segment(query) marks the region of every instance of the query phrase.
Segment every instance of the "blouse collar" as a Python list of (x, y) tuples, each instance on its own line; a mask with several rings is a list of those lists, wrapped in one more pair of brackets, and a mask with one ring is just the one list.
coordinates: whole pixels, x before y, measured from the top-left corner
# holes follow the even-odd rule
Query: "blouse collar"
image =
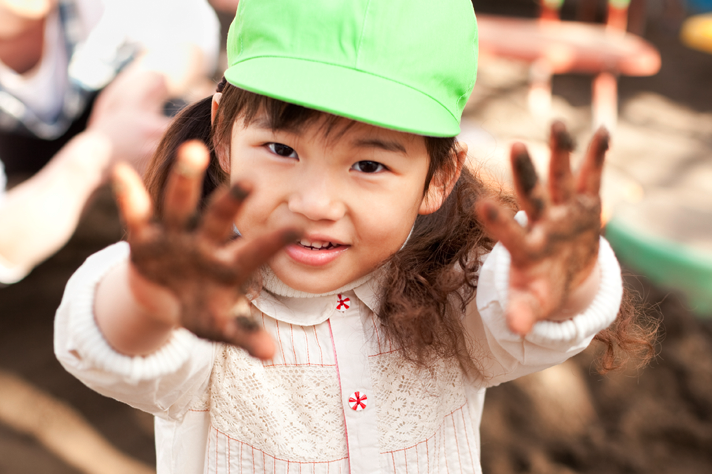
[(377, 307), (379, 271), (375, 271), (336, 290), (323, 294), (315, 294), (298, 291), (288, 286), (277, 277), (267, 266), (262, 269), (263, 288), (257, 297), (251, 299), (254, 306), (265, 314), (279, 321), (299, 326), (310, 326), (322, 323), (337, 314), (337, 308), (345, 293), (352, 293), (371, 310), (375, 312)]

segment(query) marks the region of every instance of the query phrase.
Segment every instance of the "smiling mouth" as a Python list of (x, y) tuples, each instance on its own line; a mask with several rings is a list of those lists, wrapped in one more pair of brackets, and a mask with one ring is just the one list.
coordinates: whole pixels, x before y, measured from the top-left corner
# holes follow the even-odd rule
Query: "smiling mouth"
[(326, 241), (311, 240), (303, 238), (293, 244), (289, 245), (285, 248), (287, 255), (294, 261), (299, 264), (314, 268), (328, 265), (340, 259), (341, 255), (349, 249), (350, 245)]
[(295, 243), (299, 246), (313, 251), (319, 251), (330, 250), (335, 249), (340, 247), (344, 247), (343, 245), (330, 242), (320, 241), (314, 241), (314, 242), (303, 239)]

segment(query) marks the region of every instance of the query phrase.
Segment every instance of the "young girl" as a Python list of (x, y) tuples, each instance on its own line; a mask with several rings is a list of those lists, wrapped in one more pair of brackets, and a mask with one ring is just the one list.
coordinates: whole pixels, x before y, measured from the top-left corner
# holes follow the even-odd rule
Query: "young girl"
[(569, 169), (570, 138), (561, 124), (552, 126), (552, 157), (548, 191), (539, 182), (523, 145), (513, 147), (512, 159), (519, 206), (525, 211), (514, 222), (508, 201), (489, 191), (464, 164), (467, 149), (456, 141), (461, 112), (474, 83), (477, 57), (475, 20), (469, 0), (242, 0), (228, 37), (229, 68), (215, 95), (187, 109), (171, 126), (147, 174), (148, 193), (131, 169), (120, 167), (115, 172), (117, 198), (129, 238), (92, 256), (69, 281), (56, 321), (56, 353), (65, 367), (93, 389), (156, 415), (158, 472), (480, 473), (478, 430), (486, 388), (561, 362), (584, 349), (598, 333), (612, 351), (617, 341), (631, 342), (629, 319), (605, 331), (616, 318), (622, 293), (620, 269), (608, 244), (600, 238), (599, 184), (607, 140), (605, 132), (597, 133), (576, 179)]

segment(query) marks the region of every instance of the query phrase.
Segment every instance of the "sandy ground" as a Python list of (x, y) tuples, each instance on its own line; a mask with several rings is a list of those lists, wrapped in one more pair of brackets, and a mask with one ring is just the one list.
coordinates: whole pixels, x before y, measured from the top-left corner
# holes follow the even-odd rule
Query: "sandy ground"
[[(712, 329), (712, 319), (695, 318), (675, 293), (652, 287), (642, 278), (630, 278), (662, 315), (665, 332), (658, 360), (642, 372), (626, 371), (601, 377), (591, 370), (592, 350), (557, 368), (492, 389), (488, 394), (482, 429), (482, 462), (486, 473), (712, 473)], [(0, 290), (0, 402), (4, 419), (35, 420), (31, 423), (0, 424), (0, 474), (107, 472), (124, 461), (116, 453), (92, 458), (103, 449), (93, 437), (76, 453), (69, 453), (56, 438), (85, 422), (119, 451), (150, 467), (155, 463), (151, 417), (96, 394), (65, 373), (52, 354), (52, 320), (67, 278), (88, 255), (122, 237), (110, 195), (103, 189), (90, 208), (70, 244), (20, 283)], [(644, 193), (611, 197), (619, 209), (637, 203), (635, 218), (656, 217), (650, 220), (669, 236), (701, 245), (708, 245), (712, 193), (709, 179), (712, 159), (712, 57), (681, 47), (668, 21), (648, 24), (647, 37), (662, 50), (663, 70), (653, 78), (620, 78), (621, 115), (610, 159), (608, 187), (632, 189), (639, 185)], [(540, 151), (546, 135), (547, 121), (531, 117), (524, 105), (527, 71), (512, 63), (484, 64), (476, 91), (467, 112), (466, 137), (473, 145), (474, 158), (497, 166), (511, 138), (523, 139)], [(590, 134), (590, 78), (563, 75), (554, 81), (554, 114), (565, 119), (582, 144)], [(25, 415), (13, 408), (21, 404), (26, 386), (10, 384), (18, 381), (27, 383), (35, 400), (49, 394), (64, 414), (59, 423), (38, 405)], [(663, 225), (670, 216), (686, 215), (690, 215), (674, 226)]]
[[(107, 190), (102, 190), (87, 213), (70, 243), (55, 256), (40, 266), (20, 283), (0, 290), (0, 369), (7, 374), (15, 375), (77, 410), (97, 430), (120, 450), (152, 466), (155, 462), (151, 416), (99, 395), (87, 388), (67, 373), (55, 359), (52, 346), (53, 316), (60, 301), (64, 286), (74, 270), (90, 254), (121, 238), (122, 233), (113, 202)], [(32, 436), (0, 423), (0, 473), (14, 474), (46, 472), (61, 474), (82, 472), (70, 466)], [(6, 392), (0, 402), (4, 405), (10, 403)], [(41, 421), (40, 426), (52, 425), (53, 419)]]

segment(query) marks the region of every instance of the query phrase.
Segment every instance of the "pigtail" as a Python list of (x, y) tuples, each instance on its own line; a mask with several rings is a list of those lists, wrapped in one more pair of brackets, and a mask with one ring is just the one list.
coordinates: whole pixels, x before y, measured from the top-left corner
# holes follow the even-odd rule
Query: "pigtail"
[(643, 304), (642, 299), (628, 284), (624, 282), (624, 292), (619, 313), (615, 321), (607, 328), (597, 334), (594, 340), (604, 347), (594, 362), (598, 373), (602, 374), (619, 369), (629, 364), (637, 368), (644, 368), (657, 354), (657, 345), (661, 320), (653, 316), (651, 308)]

